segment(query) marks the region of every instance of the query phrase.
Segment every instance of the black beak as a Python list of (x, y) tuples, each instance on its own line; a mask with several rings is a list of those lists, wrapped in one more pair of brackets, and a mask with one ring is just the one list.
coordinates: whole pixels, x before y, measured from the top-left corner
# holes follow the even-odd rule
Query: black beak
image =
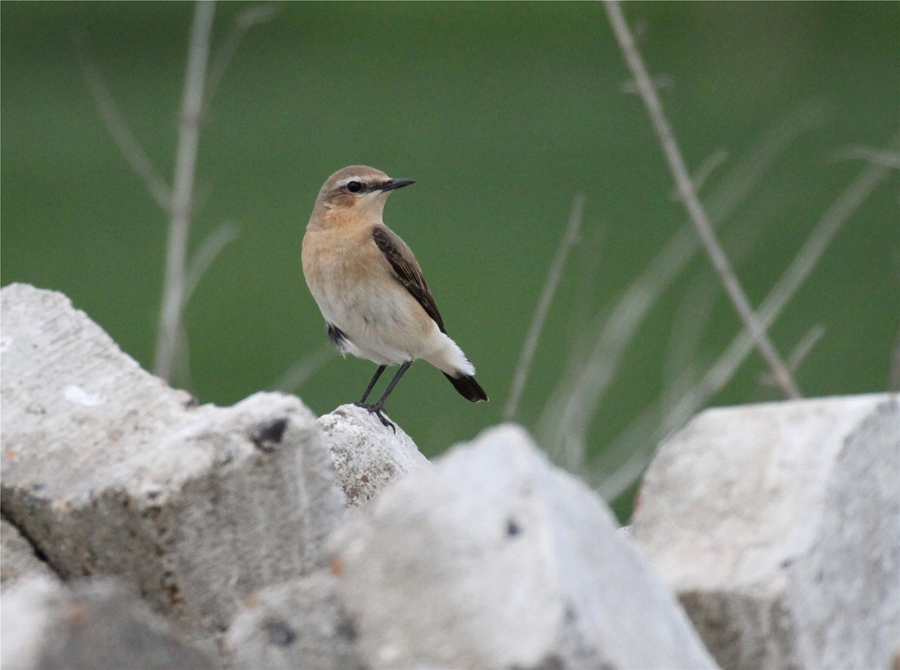
[(391, 179), (379, 186), (379, 190), (385, 191), (389, 191), (401, 188), (415, 183), (414, 179)]

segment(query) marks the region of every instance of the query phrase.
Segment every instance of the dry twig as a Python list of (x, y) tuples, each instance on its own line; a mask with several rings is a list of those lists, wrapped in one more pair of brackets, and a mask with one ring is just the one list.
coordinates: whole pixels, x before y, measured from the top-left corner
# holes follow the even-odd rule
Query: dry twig
[(240, 12), (234, 20), (228, 33), (223, 40), (210, 65), (206, 93), (206, 103), (207, 107), (214, 97), (222, 78), (246, 33), (255, 26), (270, 21), (278, 11), (275, 2), (249, 6)]
[(224, 247), (238, 237), (239, 231), (235, 225), (228, 223), (223, 223), (205, 239), (202, 245), (191, 260), (186, 273), (183, 302), (187, 304), (205, 272)]
[(900, 152), (889, 150), (880, 150), (862, 146), (852, 146), (838, 152), (834, 155), (835, 159), (860, 159), (865, 160), (871, 163), (895, 169), (900, 169)]
[(752, 308), (728, 259), (717, 240), (705, 211), (699, 200), (673, 133), (663, 110), (661, 103), (635, 43), (617, 0), (603, 0), (618, 41), (646, 107), (676, 183), (680, 197), (686, 208), (701, 240), (737, 312), (759, 351), (768, 363), (785, 394), (790, 397), (800, 397), (800, 392), (789, 371), (766, 334), (763, 327), (755, 317)]
[(151, 160), (136, 139), (121, 114), (108, 88), (100, 70), (90, 52), (87, 36), (83, 31), (77, 31), (72, 37), (79, 55), (79, 61), (83, 75), (88, 85), (99, 113), (112, 137), (136, 174), (140, 177), (153, 198), (165, 212), (169, 212), (171, 201), (171, 190), (152, 164)]
[(294, 393), (310, 378), (322, 368), (337, 354), (337, 350), (329, 343), (320, 347), (309, 355), (290, 366), (272, 386), (273, 390), (289, 393)]
[[(652, 403), (606, 451), (606, 463), (617, 456), (627, 455), (626, 460), (612, 471), (602, 463), (595, 464), (592, 477), (601, 495), (608, 500), (613, 500), (630, 486), (645, 468), (656, 445), (668, 434), (682, 425), (717, 392), (723, 388), (752, 350), (753, 343), (746, 331), (742, 329), (699, 382), (680, 396), (669, 408), (662, 408), (658, 402)], [(761, 305), (756, 315), (765, 328), (770, 326), (781, 313), (790, 299), (805, 281), (841, 227), (890, 172), (889, 166), (868, 165), (835, 200), (819, 221), (794, 259)], [(896, 150), (896, 137), (891, 146)]]
[(194, 19), (191, 30), (180, 121), (171, 209), (171, 218), (168, 237), (163, 298), (160, 314), (154, 371), (157, 376), (169, 380), (177, 350), (178, 336), (185, 301), (187, 249), (192, 203), (206, 73), (215, 5), (211, 0), (201, 0), (196, 3)]
[[(651, 261), (643, 272), (626, 290), (609, 313), (602, 313), (595, 317), (589, 329), (583, 355), (576, 349), (570, 358), (567, 371), (556, 387), (541, 416), (538, 432), (543, 443), (550, 446), (555, 461), (574, 471), (582, 469), (590, 420), (615, 377), (620, 362), (639, 327), (664, 292), (693, 257), (699, 246), (697, 236), (687, 226), (678, 230)], [(803, 106), (789, 115), (764, 135), (748, 156), (739, 161), (707, 198), (707, 209), (715, 226), (729, 218), (740, 203), (744, 202), (777, 157), (801, 134), (821, 124), (824, 112), (817, 106)]]
[(574, 198), (567, 228), (553, 259), (519, 358), (509, 396), (503, 412), (503, 420), (507, 421), (512, 420), (515, 415), (544, 323), (557, 288), (570, 250), (577, 241), (583, 214), (584, 197), (579, 194)]

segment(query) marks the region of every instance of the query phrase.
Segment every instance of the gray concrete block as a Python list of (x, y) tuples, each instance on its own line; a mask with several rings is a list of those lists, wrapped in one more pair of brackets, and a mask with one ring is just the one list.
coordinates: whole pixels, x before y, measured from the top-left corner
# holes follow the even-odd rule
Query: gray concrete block
[(335, 483), (330, 454), (321, 442), (314, 416), (296, 397), (273, 393), (259, 393), (230, 408), (195, 406), (189, 394), (172, 389), (120, 351), (108, 335), (61, 294), (13, 284), (1, 289), (2, 329), (0, 339), (3, 451), (2, 505), (4, 516), (24, 530), (61, 576), (118, 575), (135, 586), (155, 609), (176, 615), (186, 629), (200, 635), (225, 629), (244, 597), (266, 585), (310, 573), (323, 563), (321, 541), (343, 514), (343, 498)]
[(229, 667), (259, 670), (289, 670), (299, 668), (306, 670), (362, 670), (364, 666), (355, 649), (356, 632), (353, 624), (338, 602), (335, 593), (336, 578), (324, 571), (303, 578), (268, 587), (248, 597), (242, 611), (235, 619), (224, 640), (224, 651)]
[(900, 406), (897, 395), (882, 394), (819, 399), (706, 410), (662, 445), (646, 473), (634, 519), (634, 535), (664, 579), (678, 594), (711, 652), (724, 668), (888, 668), (900, 637)]
[(419, 468), (428, 468), (432, 465), (419, 451), (412, 439), (398, 426), (395, 432), (388, 427), (383, 426), (377, 418), (364, 409), (348, 404), (339, 407), (331, 413), (318, 418), (318, 423), (323, 433), (323, 441), (331, 451), (338, 481), (345, 494), (348, 507), (353, 508), (366, 502), (397, 477)]
[(52, 581), (59, 579), (48, 565), (36, 555), (33, 547), (21, 534), (18, 529), (4, 519), (0, 521), (0, 589), (4, 590), (18, 580), (29, 574), (41, 575), (48, 578)]
[(339, 597), (356, 625), (359, 648), (372, 668), (711, 668), (715, 666), (678, 603), (631, 544), (617, 536), (615, 519), (602, 501), (577, 479), (551, 466), (520, 427), (506, 425), (487, 431), (470, 444), (458, 446), (429, 469), (419, 469), (398, 480), (340, 526), (329, 541), (334, 553), (332, 568), (339, 577)]
[(48, 670), (55, 669), (80, 670), (120, 670), (124, 668), (147, 670), (205, 670), (220, 667), (218, 661), (180, 639), (161, 618), (155, 615), (136, 596), (112, 581), (86, 581), (67, 586), (44, 577), (30, 578), (17, 583), (4, 593), (0, 621), (0, 636), (3, 642), (0, 652), (0, 665), (6, 670)]

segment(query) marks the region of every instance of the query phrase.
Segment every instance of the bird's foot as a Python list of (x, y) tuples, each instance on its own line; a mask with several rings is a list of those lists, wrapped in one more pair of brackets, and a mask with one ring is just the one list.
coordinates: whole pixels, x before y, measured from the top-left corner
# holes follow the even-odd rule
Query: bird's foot
[(355, 403), (355, 406), (365, 409), (370, 413), (376, 415), (381, 422), (386, 427), (390, 427), (395, 434), (396, 432), (396, 425), (386, 417), (383, 412), (383, 406), (378, 403), (371, 404), (361, 403)]

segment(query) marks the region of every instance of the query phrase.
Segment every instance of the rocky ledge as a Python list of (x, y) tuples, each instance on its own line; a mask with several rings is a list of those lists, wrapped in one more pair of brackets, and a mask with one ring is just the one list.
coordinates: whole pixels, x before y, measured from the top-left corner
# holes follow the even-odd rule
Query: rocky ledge
[(2, 648), (2, 668), (543, 668), (890, 668), (900, 647), (900, 401), (889, 393), (707, 410), (661, 445), (644, 481), (631, 535), (622, 534), (606, 504), (577, 478), (551, 465), (522, 428), (508, 424), (492, 428), (430, 463), (399, 428), (396, 434), (351, 405), (317, 419), (296, 396), (260, 392), (229, 408), (202, 405), (146, 372), (62, 294), (15, 283), (2, 289)]

